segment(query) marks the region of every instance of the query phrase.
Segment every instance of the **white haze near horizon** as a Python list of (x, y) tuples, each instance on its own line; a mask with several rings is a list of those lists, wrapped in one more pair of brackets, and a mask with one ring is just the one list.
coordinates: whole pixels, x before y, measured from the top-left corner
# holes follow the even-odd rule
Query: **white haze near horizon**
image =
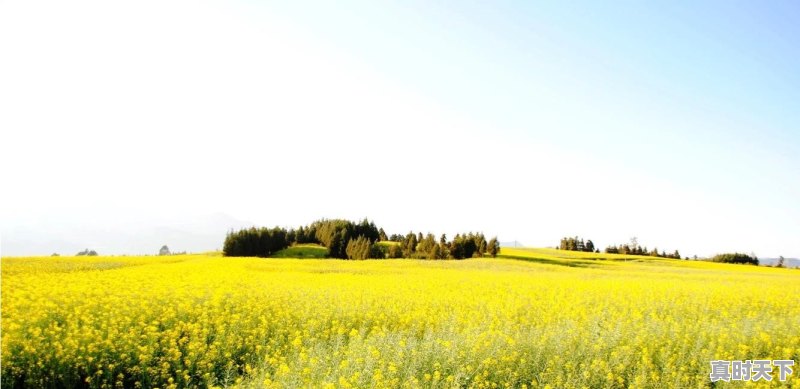
[[(603, 247), (637, 237), (641, 244), (691, 256), (730, 251), (754, 252), (760, 256), (800, 256), (797, 236), (800, 213), (790, 198), (799, 193), (787, 170), (774, 169), (765, 177), (758, 167), (773, 167), (756, 151), (743, 158), (726, 154), (698, 158), (699, 149), (664, 151), (653, 145), (666, 137), (658, 131), (638, 134), (634, 145), (654, 148), (651, 157), (639, 153), (628, 159), (613, 150), (577, 148), (563, 138), (535, 135), (601, 125), (591, 113), (585, 122), (566, 106), (557, 106), (532, 124), (517, 126), (495, 122), (403, 79), (329, 40), (286, 15), (246, 4), (227, 5), (210, 2), (4, 2), (0, 16), (0, 116), (2, 176), (0, 250), (1, 255), (68, 254), (81, 247), (96, 249), (102, 254), (155, 253), (162, 242), (175, 250), (212, 250), (220, 247), (226, 230), (252, 224), (296, 226), (321, 218), (371, 219), (391, 233), (481, 231), (502, 241), (520, 241), (531, 246), (553, 246), (563, 236), (580, 235)], [(563, 77), (535, 76), (544, 99), (569, 101), (578, 85), (561, 85)], [(666, 171), (671, 159), (688, 159), (675, 168), (692, 174), (685, 181)], [(634, 122), (647, 123), (647, 112), (636, 112)]]

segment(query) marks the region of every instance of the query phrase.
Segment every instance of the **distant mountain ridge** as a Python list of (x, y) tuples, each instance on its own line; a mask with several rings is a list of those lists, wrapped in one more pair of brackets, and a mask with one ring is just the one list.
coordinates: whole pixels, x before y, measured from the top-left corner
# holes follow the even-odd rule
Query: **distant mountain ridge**
[(155, 222), (135, 227), (121, 223), (110, 228), (61, 226), (55, 228), (48, 226), (40, 228), (33, 226), (3, 231), (0, 252), (1, 256), (37, 256), (55, 253), (62, 255), (73, 255), (86, 248), (97, 251), (101, 255), (115, 255), (128, 254), (132, 255), (157, 254), (162, 246), (167, 245), (172, 252), (203, 252), (221, 249), (226, 233), (233, 229), (249, 228), (253, 223), (240, 220), (226, 214), (219, 212), (184, 219)]

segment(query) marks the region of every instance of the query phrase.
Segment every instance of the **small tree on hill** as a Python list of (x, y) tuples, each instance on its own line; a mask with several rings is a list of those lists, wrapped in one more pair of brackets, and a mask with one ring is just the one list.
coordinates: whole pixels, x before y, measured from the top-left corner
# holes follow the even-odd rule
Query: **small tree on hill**
[(590, 252), (594, 252), (595, 248), (594, 243), (593, 244), (592, 240), (587, 240), (585, 244), (585, 249), (584, 251)]

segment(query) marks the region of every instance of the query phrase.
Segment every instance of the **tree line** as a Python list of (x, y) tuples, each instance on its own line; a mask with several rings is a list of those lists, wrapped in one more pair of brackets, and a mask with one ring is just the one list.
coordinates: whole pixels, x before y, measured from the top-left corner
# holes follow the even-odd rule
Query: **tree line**
[(390, 255), (397, 256), (399, 251), (399, 256), (406, 258), (429, 259), (459, 259), (488, 256), (495, 257), (499, 252), (499, 243), (496, 237), (488, 241), (482, 233), (476, 233), (456, 234), (452, 240), (448, 240), (444, 233), (438, 239), (431, 233), (424, 235), (420, 232), (416, 234), (409, 232), (397, 244)]
[(289, 246), (289, 241), (287, 238), (287, 231), (281, 227), (268, 228), (264, 227), (260, 228), (252, 227), (251, 228), (228, 232), (223, 245), (223, 254), (226, 256), (244, 256), (267, 257)]
[(666, 253), (663, 249), (660, 253), (656, 247), (648, 251), (647, 247), (643, 247), (638, 245), (633, 246), (626, 244), (607, 246), (604, 253), (624, 254), (629, 255), (637, 255), (657, 257), (664, 258), (681, 259), (680, 252), (676, 249), (672, 254)]
[(389, 237), (384, 230), (365, 218), (360, 223), (342, 219), (322, 219), (296, 229), (254, 227), (228, 232), (223, 245), (223, 256), (246, 256), (267, 257), (294, 244), (315, 243), (326, 247), (330, 257), (345, 259), (398, 258), (439, 259), (460, 259), (487, 256), (495, 257), (499, 252), (500, 246), (496, 236), (488, 241), (482, 233), (457, 234), (449, 241), (443, 233), (437, 241), (433, 234), (424, 235), (420, 232), (416, 234), (412, 231), (405, 235), (393, 234)]
[(590, 240), (585, 241), (581, 238), (575, 236), (573, 239), (572, 237), (568, 238), (566, 237), (561, 239), (558, 248), (562, 250), (578, 251), (585, 252), (600, 252), (595, 247), (594, 243)]
[[(716, 262), (729, 263), (744, 264), (759, 265), (759, 259), (754, 255), (749, 255), (741, 253), (728, 253), (724, 254), (718, 254), (711, 258), (711, 262)], [(783, 264), (781, 261), (781, 267)]]
[[(664, 251), (659, 252), (657, 248), (650, 250), (645, 247), (640, 246), (634, 237), (630, 244), (624, 244), (607, 246), (604, 250), (605, 253), (631, 255), (639, 255), (666, 258), (681, 259), (680, 252), (676, 249), (673, 253), (669, 254)], [(590, 239), (585, 241), (577, 236), (573, 237), (566, 237), (561, 239), (557, 248), (561, 250), (565, 250), (587, 252), (594, 252), (599, 253), (600, 251)]]

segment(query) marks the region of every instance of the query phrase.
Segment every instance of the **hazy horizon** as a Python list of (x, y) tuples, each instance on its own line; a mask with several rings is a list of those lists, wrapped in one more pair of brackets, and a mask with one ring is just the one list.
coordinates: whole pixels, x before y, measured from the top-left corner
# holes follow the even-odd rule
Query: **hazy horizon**
[[(312, 220), (296, 224), (260, 223), (239, 219), (222, 212), (191, 215), (167, 215), (133, 218), (115, 224), (112, 215), (102, 223), (98, 220), (88, 221), (77, 218), (66, 218), (66, 220), (76, 220), (75, 224), (52, 225), (32, 223), (15, 226), (12, 234), (4, 234), (0, 239), (0, 254), (5, 257), (12, 256), (47, 256), (54, 253), (69, 256), (85, 249), (94, 250), (101, 255), (155, 255), (164, 244), (173, 252), (197, 253), (220, 250), (227, 231), (258, 226), (293, 228), (309, 224)], [(522, 247), (555, 247), (560, 237), (551, 242), (535, 238), (524, 240), (499, 236), (500, 243), (506, 245), (514, 242)], [(377, 221), (378, 226), (386, 229), (387, 234), (404, 234), (410, 231), (437, 234), (445, 233), (449, 237), (467, 230), (440, 231), (410, 228), (403, 230), (387, 226)], [(627, 239), (608, 242), (581, 236), (585, 239), (592, 239), (601, 251), (607, 246), (629, 243)], [(679, 248), (662, 247), (637, 237), (641, 245), (651, 249), (655, 247), (670, 253)], [(707, 253), (692, 253), (681, 251), (682, 256), (710, 257), (726, 250)], [(762, 258), (776, 258), (780, 255), (772, 256), (753, 253)], [(364, 217), (353, 217), (352, 220), (360, 220)], [(479, 229), (472, 229), (476, 232), (486, 232)], [(788, 259), (794, 257), (782, 255)]]
[(224, 232), (241, 224), (296, 227), (321, 218), (371, 219), (391, 233), (476, 231), (536, 247), (553, 246), (565, 235), (592, 239), (601, 248), (637, 237), (642, 245), (699, 256), (736, 251), (767, 257), (800, 257), (800, 130), (800, 52), (800, 5), (794, 2), (681, 4), (677, 3), (481, 4), (410, 2), (297, 3), (190, 1), (101, 2), (10, 1), (0, 4), (0, 162), (4, 168), (0, 196), (0, 255), (48, 254), (90, 247), (103, 254), (156, 253), (162, 243), (178, 251), (224, 241)]

